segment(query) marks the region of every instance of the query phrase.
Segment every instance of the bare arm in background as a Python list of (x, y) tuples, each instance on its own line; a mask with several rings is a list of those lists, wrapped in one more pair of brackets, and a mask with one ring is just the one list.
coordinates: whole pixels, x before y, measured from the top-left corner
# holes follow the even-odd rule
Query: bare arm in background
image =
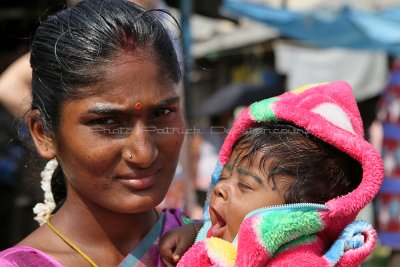
[(371, 125), (369, 129), (369, 134), (370, 138), (369, 142), (374, 146), (374, 148), (380, 152), (382, 152), (383, 140), (383, 127), (381, 122), (377, 120), (375, 120)]
[(31, 103), (31, 81), (32, 73), (29, 61), (30, 53), (27, 53), (12, 63), (0, 76), (0, 103), (4, 105), (7, 110), (16, 118), (22, 118), (26, 112), (29, 108)]

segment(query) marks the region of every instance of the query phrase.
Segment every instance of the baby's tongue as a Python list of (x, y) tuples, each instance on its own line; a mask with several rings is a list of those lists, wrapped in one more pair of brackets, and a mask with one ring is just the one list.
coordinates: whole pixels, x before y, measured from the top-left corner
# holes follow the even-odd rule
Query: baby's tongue
[(212, 226), (211, 232), (212, 234), (212, 236), (222, 238), (223, 235), (226, 228), (226, 222), (222, 220), (218, 220), (216, 224)]

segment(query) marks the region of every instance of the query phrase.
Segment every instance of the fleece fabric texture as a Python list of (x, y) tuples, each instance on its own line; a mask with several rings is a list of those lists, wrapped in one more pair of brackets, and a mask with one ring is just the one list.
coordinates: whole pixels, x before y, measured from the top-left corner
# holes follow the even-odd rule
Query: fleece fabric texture
[(237, 237), (232, 243), (211, 236), (208, 208), (208, 202), (205, 209), (205, 225), (198, 235), (197, 242), (181, 259), (177, 266), (295, 266), (358, 266), (372, 251), (376, 242), (376, 232), (367, 222), (353, 222), (359, 211), (369, 203), (377, 193), (383, 178), (383, 165), (379, 154), (364, 138), (362, 122), (351, 88), (346, 82), (338, 81), (329, 83), (304, 86), (296, 90), (285, 93), (279, 96), (254, 103), (242, 112), (235, 122), (221, 149), (218, 162), (213, 174), (209, 194), (219, 179), (223, 166), (228, 162), (234, 142), (247, 130), (263, 122), (276, 120), (290, 122), (303, 128), (315, 136), (341, 150), (360, 162), (363, 171), (362, 180), (358, 187), (347, 195), (340, 196), (323, 204), (314, 204), (302, 203), (263, 208), (249, 213), (242, 223)]

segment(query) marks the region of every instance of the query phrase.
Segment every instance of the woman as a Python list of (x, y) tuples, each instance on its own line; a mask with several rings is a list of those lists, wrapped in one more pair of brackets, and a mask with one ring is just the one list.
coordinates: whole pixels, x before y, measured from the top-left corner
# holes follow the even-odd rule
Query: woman
[[(125, 0), (94, 0), (82, 2), (73, 8), (64, 10), (49, 18), (40, 25), (33, 40), (31, 52), (32, 82), (32, 108), (27, 122), (38, 154), (43, 158), (49, 160), (56, 158), (59, 165), (50, 179), (56, 205), (52, 216), (39, 228), (14, 247), (0, 253), (0, 266), (7, 266), (42, 266), (116, 266), (122, 262), (131, 266), (155, 266), (159, 264), (157, 245), (159, 235), (168, 228), (175, 228), (183, 222), (178, 211), (158, 214), (154, 208), (164, 198), (174, 174), (185, 127), (180, 105), (180, 94), (178, 90), (180, 71), (175, 52), (167, 31), (160, 22), (155, 12), (147, 11)], [(165, 128), (175, 130), (166, 132)]]

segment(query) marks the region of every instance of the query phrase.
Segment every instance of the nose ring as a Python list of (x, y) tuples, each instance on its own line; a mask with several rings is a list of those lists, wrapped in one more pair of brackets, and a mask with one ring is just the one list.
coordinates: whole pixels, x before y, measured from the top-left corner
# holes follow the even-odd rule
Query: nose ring
[(129, 153), (128, 158), (131, 159), (132, 159), (132, 154)]

